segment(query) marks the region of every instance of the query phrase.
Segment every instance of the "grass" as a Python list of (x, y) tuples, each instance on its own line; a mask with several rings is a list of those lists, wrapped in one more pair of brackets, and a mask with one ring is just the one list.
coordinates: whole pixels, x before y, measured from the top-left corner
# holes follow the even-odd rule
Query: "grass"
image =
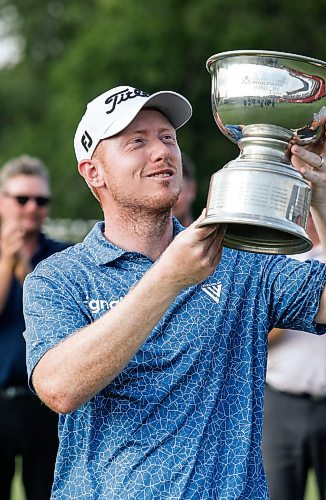
[[(12, 487), (11, 500), (26, 500), (22, 483), (21, 478), (21, 460), (18, 458), (16, 462), (16, 472)], [(309, 476), (304, 500), (320, 500), (316, 486), (316, 482), (315, 477), (312, 472)]]
[(309, 475), (308, 482), (305, 494), (305, 499), (303, 500), (320, 500), (316, 484), (316, 479), (314, 473), (310, 473)]
[(11, 493), (11, 500), (26, 500), (26, 496), (25, 495), (21, 477), (21, 472), (22, 468), (21, 459), (22, 458), (18, 457), (16, 459), (16, 466), (14, 479), (12, 484)]

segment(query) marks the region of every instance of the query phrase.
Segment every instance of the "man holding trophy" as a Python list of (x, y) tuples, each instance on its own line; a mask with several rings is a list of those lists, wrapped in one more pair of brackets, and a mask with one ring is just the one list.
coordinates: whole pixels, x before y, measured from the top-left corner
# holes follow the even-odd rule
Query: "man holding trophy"
[[(180, 191), (182, 178), (181, 157), (175, 131), (191, 117), (191, 105), (184, 97), (169, 90), (150, 94), (128, 86), (122, 86), (107, 91), (89, 103), (76, 131), (75, 148), (79, 171), (103, 207), (104, 221), (95, 225), (84, 241), (42, 263), (27, 279), (24, 302), (26, 322), (27, 361), (31, 386), (45, 403), (60, 414), (60, 444), (52, 493), (53, 498), (176, 499), (267, 499), (268, 495), (261, 454), (261, 438), (267, 335), (272, 327), (302, 329), (317, 334), (326, 333), (326, 268), (317, 261), (299, 262), (280, 255), (266, 255), (223, 247), (225, 224), (202, 224), (204, 214), (185, 230), (170, 214)], [(289, 145), (292, 162), (312, 187), (312, 208), (322, 241), (326, 246), (326, 153), (324, 142), (320, 141), (310, 151), (296, 144)]]

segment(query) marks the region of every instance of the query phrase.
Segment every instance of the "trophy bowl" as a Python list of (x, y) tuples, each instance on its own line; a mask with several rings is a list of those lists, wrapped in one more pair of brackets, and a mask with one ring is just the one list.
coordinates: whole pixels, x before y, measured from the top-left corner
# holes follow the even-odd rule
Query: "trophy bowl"
[(205, 64), (211, 76), (212, 86), (211, 98), (213, 115), (218, 127), (227, 138), (239, 146), (240, 152), (238, 157), (213, 174), (210, 184), (205, 217), (198, 225), (226, 223), (227, 227), (224, 242), (227, 247), (253, 252), (279, 254), (294, 254), (308, 251), (313, 246), (306, 231), (311, 199), (310, 185), (291, 164), (290, 143), (293, 139), (301, 146), (313, 144), (323, 136), (324, 128), (320, 122), (326, 111), (325, 81), (326, 77), (326, 62), (294, 54), (261, 50), (237, 50), (212, 55)]

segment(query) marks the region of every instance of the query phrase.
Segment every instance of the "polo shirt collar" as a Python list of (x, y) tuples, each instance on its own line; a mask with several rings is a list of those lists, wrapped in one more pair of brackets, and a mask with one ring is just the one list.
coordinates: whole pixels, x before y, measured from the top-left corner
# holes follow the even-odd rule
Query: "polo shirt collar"
[[(84, 239), (83, 243), (96, 262), (97, 265), (104, 265), (118, 259), (125, 254), (141, 255), (137, 252), (131, 252), (123, 249), (115, 245), (106, 239), (104, 235), (104, 221), (102, 221), (95, 224), (95, 225)], [(173, 219), (173, 238), (184, 229), (184, 228), (174, 216)]]

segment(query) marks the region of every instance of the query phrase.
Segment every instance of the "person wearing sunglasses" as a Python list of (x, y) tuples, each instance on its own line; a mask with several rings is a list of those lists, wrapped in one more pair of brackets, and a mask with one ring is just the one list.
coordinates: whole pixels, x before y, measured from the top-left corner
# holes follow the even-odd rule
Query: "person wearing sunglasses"
[(5, 500), (10, 499), (10, 490), (15, 468), (15, 456), (22, 456), (23, 480), (27, 499), (44, 500), (49, 498), (53, 478), (55, 459), (58, 445), (57, 432), (57, 416), (41, 403), (28, 387), (27, 380), (25, 344), (22, 334), (25, 327), (22, 306), (22, 286), (26, 276), (40, 261), (54, 253), (66, 248), (68, 244), (51, 240), (42, 233), (42, 225), (48, 214), (51, 195), (48, 171), (40, 159), (24, 155), (5, 163), (0, 172), (0, 497)]
[(3, 194), (16, 200), (19, 204), (23, 206), (31, 200), (35, 202), (38, 207), (44, 207), (48, 205), (50, 201), (50, 197), (48, 196), (39, 196), (19, 195), (13, 195), (6, 193)]

